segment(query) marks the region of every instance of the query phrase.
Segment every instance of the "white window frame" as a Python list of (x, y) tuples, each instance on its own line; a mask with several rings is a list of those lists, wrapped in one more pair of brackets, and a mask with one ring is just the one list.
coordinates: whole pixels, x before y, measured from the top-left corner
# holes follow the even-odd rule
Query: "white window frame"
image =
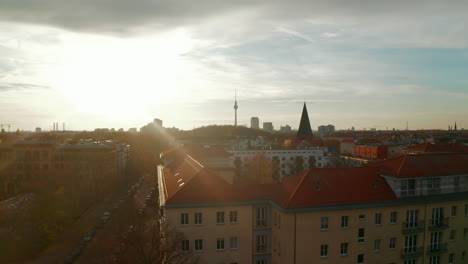
[(341, 228), (344, 229), (348, 229), (349, 227), (349, 216), (342, 216), (341, 219)]
[(395, 249), (396, 247), (396, 239), (397, 238), (394, 237), (390, 238), (389, 243), (389, 249)]
[(195, 225), (202, 225), (203, 223), (203, 214), (201, 212), (198, 212), (194, 213), (194, 221)]
[(320, 250), (320, 257), (323, 258), (327, 258), (328, 256), (328, 245), (321, 245)]
[(380, 213), (375, 213), (375, 225), (378, 226), (382, 226), (382, 213), (378, 212)]
[(341, 243), (340, 246), (340, 254), (341, 256), (345, 256), (348, 255), (348, 243)]
[(230, 249), (233, 250), (237, 250), (238, 248), (238, 237), (230, 237)]
[(216, 249), (219, 251), (225, 250), (225, 239), (223, 238), (217, 238), (216, 243)]
[(217, 212), (216, 213), (216, 224), (220, 225), (225, 224), (225, 212), (221, 211)]
[(181, 213), (181, 217), (180, 221), (181, 219), (180, 225), (185, 226), (189, 225), (189, 214), (187, 213)]
[(398, 214), (398, 212), (394, 211), (392, 213), (391, 211), (390, 218), (390, 224), (397, 224)]
[(324, 231), (328, 230), (329, 225), (329, 221), (328, 217), (321, 217), (321, 230)]
[(195, 252), (202, 252), (203, 250), (203, 239), (196, 239), (195, 242)]
[(238, 223), (238, 212), (236, 211), (230, 211), (230, 222), (231, 224), (235, 224)]
[(190, 241), (188, 240), (182, 240), (181, 245), (181, 251), (184, 252), (189, 252), (190, 250)]

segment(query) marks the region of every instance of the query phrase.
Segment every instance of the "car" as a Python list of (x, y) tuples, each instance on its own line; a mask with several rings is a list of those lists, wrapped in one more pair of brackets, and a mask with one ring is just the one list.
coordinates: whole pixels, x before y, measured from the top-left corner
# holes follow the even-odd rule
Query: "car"
[(69, 264), (73, 263), (73, 262), (75, 258), (74, 256), (70, 255), (66, 257), (64, 261), (64, 264)]
[(97, 230), (93, 229), (85, 235), (83, 239), (85, 241), (89, 241), (95, 236), (96, 232), (96, 231)]
[(111, 213), (107, 211), (108, 212), (106, 212), (102, 215), (106, 216), (110, 216), (111, 214)]

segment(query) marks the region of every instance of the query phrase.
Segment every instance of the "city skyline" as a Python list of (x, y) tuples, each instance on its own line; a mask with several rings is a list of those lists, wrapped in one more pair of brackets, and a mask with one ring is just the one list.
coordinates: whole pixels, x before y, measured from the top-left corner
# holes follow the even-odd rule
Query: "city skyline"
[(181, 4), (144, 2), (130, 6), (126, 3), (109, 6), (85, 1), (65, 4), (47, 0), (39, 5), (29, 1), (12, 5), (0, 4), (0, 99), (1, 123), (13, 124), (12, 129), (29, 130), (40, 127), (48, 131), (54, 122), (65, 122), (70, 130), (92, 130), (99, 127), (118, 128), (140, 127), (156, 117), (163, 119), (167, 127), (174, 126), (185, 130), (212, 124), (234, 124), (233, 95), (237, 88), (238, 110), (238, 125), (249, 124), (251, 116), (258, 116), (261, 122), (272, 122), (276, 128), (286, 125), (298, 129), (301, 105), (306, 99), (312, 127), (316, 129), (319, 125), (332, 124), (338, 129), (356, 128), (397, 129), (404, 130), (408, 120), (410, 129), (445, 129), (456, 122), (459, 129), (468, 127), (468, 78), (464, 72), (468, 65), (468, 29), (462, 25), (468, 23), (465, 13), (468, 4), (461, 1), (448, 4), (432, 1), (395, 2), (382, 4), (371, 1), (356, 1), (352, 3), (309, 1), (266, 4), (260, 1), (233, 4), (203, 1), (196, 7)]

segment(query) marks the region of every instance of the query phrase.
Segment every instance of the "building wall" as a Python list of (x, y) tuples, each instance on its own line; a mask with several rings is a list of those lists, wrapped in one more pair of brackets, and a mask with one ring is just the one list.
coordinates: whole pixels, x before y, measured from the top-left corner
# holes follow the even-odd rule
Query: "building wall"
[(348, 154), (353, 155), (355, 154), (354, 149), (355, 145), (353, 141), (353, 143), (345, 142), (341, 142), (340, 145), (340, 150), (342, 154)]
[[(165, 219), (168, 224), (175, 226), (177, 230), (183, 233), (190, 242), (190, 250), (196, 256), (200, 257), (200, 264), (223, 263), (252, 263), (252, 254), (253, 228), (252, 224), (253, 214), (253, 206), (249, 205), (243, 206), (209, 207), (173, 208), (165, 208)], [(203, 239), (203, 252), (194, 252), (195, 239)], [(200, 211), (203, 215), (203, 225), (195, 225), (194, 220), (194, 214)], [(225, 224), (216, 224), (216, 213), (221, 211), (225, 213)], [(229, 223), (229, 215), (230, 211), (237, 211), (238, 218), (238, 222), (234, 224)], [(225, 238), (225, 250), (217, 250), (216, 247), (217, 238)], [(181, 213), (188, 213), (189, 217), (189, 225), (180, 225)], [(238, 237), (238, 249), (230, 249), (230, 237)]]
[[(447, 252), (439, 254), (443, 263), (447, 263), (448, 253), (455, 253), (457, 260), (453, 263), (461, 263), (461, 252), (468, 251), (468, 237), (464, 236), (464, 231), (467, 227), (468, 217), (464, 211), (465, 205), (468, 205), (468, 200), (417, 205), (382, 207), (362, 209), (293, 213), (286, 214), (276, 211), (281, 218), (281, 224), (273, 224), (273, 239), (276, 243), (273, 250), (272, 259), (272, 264), (281, 263), (357, 263), (357, 255), (364, 254), (364, 263), (403, 263), (402, 252), (405, 246), (405, 236), (403, 228), (406, 217), (407, 210), (419, 210), (419, 220), (426, 222), (426, 228), (422, 231), (416, 233), (418, 242), (417, 247), (423, 247), (426, 254), (415, 258), (420, 263), (429, 263), (428, 247), (431, 242), (431, 231), (429, 227), (432, 216), (432, 208), (442, 207), (445, 215), (449, 218), (449, 226), (438, 231), (442, 232), (442, 244), (447, 243)], [(365, 228), (364, 243), (358, 243), (358, 228)], [(341, 228), (341, 216), (349, 216), (349, 228)], [(341, 243), (348, 243), (348, 255), (339, 254)], [(328, 217), (328, 230), (321, 230), (321, 217)], [(328, 245), (328, 254), (326, 258), (320, 256), (321, 245)], [(397, 221), (393, 225), (390, 221), (391, 212), (397, 212)], [(375, 213), (381, 213), (381, 225), (375, 225)], [(457, 215), (453, 217), (450, 216), (452, 206), (457, 206)], [(456, 237), (454, 241), (449, 240), (451, 230), (456, 230)], [(389, 249), (391, 237), (396, 239), (395, 248)], [(376, 251), (374, 247), (375, 240), (380, 240), (380, 250)], [(359, 215), (365, 215), (365, 220), (360, 220)], [(296, 255), (294, 262), (294, 251)]]
[(304, 149), (296, 150), (284, 149), (276, 150), (253, 150), (227, 151), (233, 155), (230, 157), (231, 161), (232, 167), (235, 167), (235, 161), (237, 157), (244, 163), (246, 159), (251, 157), (257, 153), (262, 152), (269, 160), (275, 159), (279, 160), (280, 175), (284, 178), (289, 176), (293, 174), (291, 170), (291, 166), (295, 164), (296, 157), (301, 157), (303, 161), (303, 165), (305, 169), (309, 167), (309, 162), (313, 161), (316, 167), (323, 167), (327, 166), (327, 160), (325, 154), (325, 150), (322, 148), (315, 148), (311, 149)]

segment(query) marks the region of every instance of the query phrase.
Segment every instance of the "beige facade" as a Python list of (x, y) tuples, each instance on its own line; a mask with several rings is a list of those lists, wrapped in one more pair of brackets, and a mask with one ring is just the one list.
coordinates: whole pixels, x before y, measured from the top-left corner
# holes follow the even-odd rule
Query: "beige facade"
[[(172, 208), (165, 211), (165, 220), (169, 225), (174, 227), (185, 235), (184, 239), (189, 241), (189, 251), (200, 258), (200, 264), (211, 263), (251, 263), (252, 259), (252, 230), (253, 208), (250, 204), (242, 206), (203, 207), (179, 208)], [(197, 240), (202, 240), (203, 245), (201, 251), (194, 247)], [(218, 223), (218, 213), (224, 213), (224, 221)], [(195, 222), (195, 214), (201, 214), (201, 224)], [(182, 223), (182, 214), (187, 214), (188, 218), (187, 224)], [(218, 239), (224, 239), (223, 249), (218, 243)], [(235, 212), (237, 219), (231, 219), (231, 212)], [(236, 245), (234, 240), (238, 240)]]

